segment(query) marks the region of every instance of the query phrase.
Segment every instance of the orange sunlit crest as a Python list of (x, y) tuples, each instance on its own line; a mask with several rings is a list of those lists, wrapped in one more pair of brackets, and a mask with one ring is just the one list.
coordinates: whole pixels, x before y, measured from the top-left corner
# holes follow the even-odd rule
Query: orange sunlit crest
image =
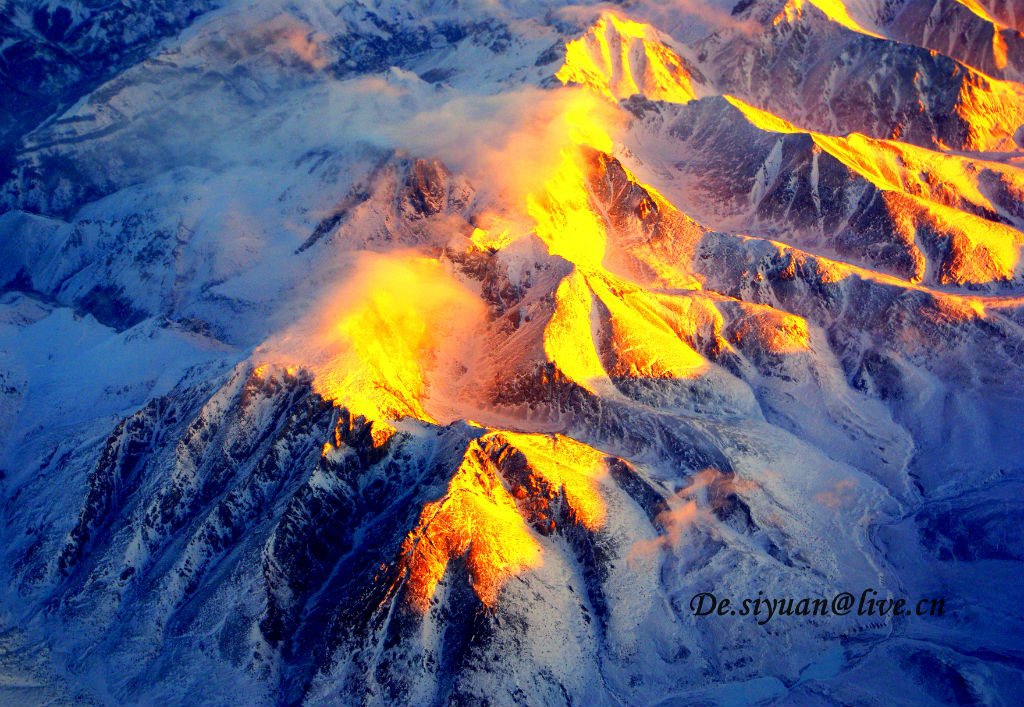
[(656, 31), (651, 26), (620, 18), (611, 12), (605, 12), (594, 26), (582, 37), (567, 44), (565, 62), (556, 74), (556, 78), (567, 84), (574, 83), (583, 85), (614, 102), (639, 93), (650, 99), (684, 103), (696, 98), (689, 72), (676, 54), (663, 45)]
[[(402, 543), (400, 566), (406, 581), (406, 597), (413, 608), (425, 613), (451, 561), (464, 557), (471, 585), (483, 605), (494, 606), (501, 588), (512, 575), (542, 566), (542, 548), (526, 520), (545, 528), (554, 526), (548, 510), (553, 493), (562, 493), (573, 521), (595, 531), (605, 523), (606, 507), (595, 481), (604, 472), (603, 455), (582, 443), (560, 436), (502, 433), (490, 433), (470, 443), (459, 468), (442, 498), (425, 506), (415, 527)], [(506, 478), (502, 470), (502, 462), (511, 452), (524, 455), (529, 473), (523, 478)]]
[(472, 442), (443, 499), (424, 506), (418, 525), (408, 535), (402, 545), (402, 559), (407, 575), (407, 596), (411, 606), (420, 611), (426, 611), (451, 559), (465, 556), (471, 583), (477, 595), (485, 605), (493, 606), (503, 582), (513, 574), (541, 565), (541, 546), (531, 534), (510, 493), (501, 483), (493, 464), (478, 442)]

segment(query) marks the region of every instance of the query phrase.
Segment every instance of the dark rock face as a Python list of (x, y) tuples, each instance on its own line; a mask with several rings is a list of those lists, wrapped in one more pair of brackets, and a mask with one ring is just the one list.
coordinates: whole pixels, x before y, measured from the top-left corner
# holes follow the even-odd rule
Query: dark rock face
[(213, 399), (203, 401), (204, 388), (180, 392), (172, 399), (158, 399), (117, 426), (90, 477), (85, 506), (57, 564), (61, 572), (89, 584), (111, 573), (138, 581), (150, 570), (149, 562), (117, 568), (97, 566), (97, 558), (104, 553), (101, 543), (110, 543), (127, 532), (136, 533), (150, 557), (158, 555), (168, 540), (183, 531), (191, 537), (190, 544), (208, 559), (226, 550), (247, 527), (247, 523), (301, 472), (299, 461), (309, 454), (307, 449), (289, 448), (291, 437), (322, 434), (330, 419), (330, 407), (309, 394), (308, 381), (291, 377), (271, 378), (239, 371)]
[(67, 573), (82, 560), (83, 555), (90, 549), (90, 540), (97, 536), (101, 538), (110, 525), (116, 521), (126, 501), (138, 489), (140, 482), (139, 474), (144, 467), (147, 454), (153, 451), (157, 435), (164, 431), (164, 425), (173, 425), (177, 420), (168, 400), (156, 400), (134, 415), (121, 421), (107, 440), (103, 452), (89, 481), (89, 488), (84, 507), (57, 564), (61, 573)]
[(473, 195), (473, 190), (465, 179), (452, 174), (444, 164), (435, 159), (411, 159), (399, 158), (394, 165), (394, 179), (401, 185), (396, 195), (395, 206), (397, 214), (416, 228), (417, 221), (446, 214), (466, 214)]

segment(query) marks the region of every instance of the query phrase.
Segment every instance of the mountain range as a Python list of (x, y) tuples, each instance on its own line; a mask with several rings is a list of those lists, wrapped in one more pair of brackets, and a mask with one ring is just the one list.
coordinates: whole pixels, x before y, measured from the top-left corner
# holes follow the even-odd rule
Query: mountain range
[[(1015, 705), (1024, 693), (1024, 533), (1024, 7), (1013, 0), (642, 0), (573, 5), (542, 0), (5, 0), (0, 15), (0, 644), (0, 705), (41, 705)], [(823, 599), (870, 589), (898, 599), (942, 598), (944, 615), (697, 616), (692, 597)]]

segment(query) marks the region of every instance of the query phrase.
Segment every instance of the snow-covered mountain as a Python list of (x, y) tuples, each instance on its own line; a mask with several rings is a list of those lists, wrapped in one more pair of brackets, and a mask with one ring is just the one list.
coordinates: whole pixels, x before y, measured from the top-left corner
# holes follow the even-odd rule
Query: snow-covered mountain
[[(0, 705), (1015, 704), (1024, 693), (1021, 501), (1024, 466), (1024, 15), (1015, 2), (990, 0), (722, 0), (568, 5), (540, 0), (228, 0), (210, 3), (9, 1), (0, 20), (0, 587)], [(692, 597), (810, 599), (869, 590), (900, 599), (945, 599), (945, 615), (695, 616)]]

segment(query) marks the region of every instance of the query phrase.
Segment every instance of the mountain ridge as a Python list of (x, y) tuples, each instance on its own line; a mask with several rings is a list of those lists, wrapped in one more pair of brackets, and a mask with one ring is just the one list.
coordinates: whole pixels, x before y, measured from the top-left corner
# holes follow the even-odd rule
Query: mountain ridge
[[(1009, 6), (906, 0), (882, 23), (875, 3), (712, 3), (688, 30), (656, 3), (562, 9), (531, 0), (470, 7), (465, 3), (276, 3), (259, 0), (212, 11), (21, 139), (0, 186), (0, 399), (3, 578), (0, 697), (26, 703), (419, 704), (897, 703), (1003, 703), (1019, 691), (1023, 675), (1012, 637), (1021, 620), (1005, 612), (1024, 551), (1016, 528), (1024, 335), (1021, 271), (1020, 45), (1007, 40), (1002, 79), (988, 75), (978, 36), (1015, 36)], [(908, 598), (947, 597), (946, 617), (780, 617), (770, 623), (693, 615), (692, 595), (826, 597), (874, 586)], [(954, 16), (977, 31), (942, 54), (905, 34), (918, 16)]]

